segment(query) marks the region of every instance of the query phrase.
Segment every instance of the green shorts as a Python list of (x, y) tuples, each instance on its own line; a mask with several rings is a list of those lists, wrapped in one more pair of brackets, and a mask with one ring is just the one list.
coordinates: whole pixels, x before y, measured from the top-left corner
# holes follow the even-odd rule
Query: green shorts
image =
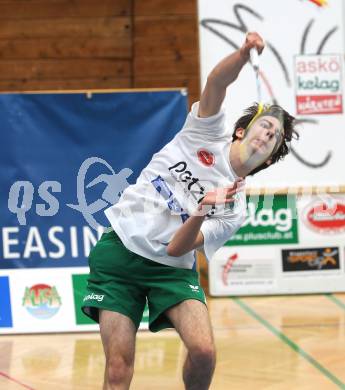
[(194, 299), (206, 303), (204, 293), (199, 283), (198, 273), (190, 269), (177, 268), (161, 264), (145, 258), (128, 250), (114, 231), (104, 233), (90, 253), (89, 258), (90, 273), (88, 279), (86, 292), (83, 302), (82, 309), (84, 313), (95, 321), (99, 323), (99, 309), (107, 310), (121, 313), (129, 317), (138, 329), (144, 310), (147, 301), (149, 310), (149, 329), (154, 332), (173, 326), (164, 313), (167, 309), (187, 299)]

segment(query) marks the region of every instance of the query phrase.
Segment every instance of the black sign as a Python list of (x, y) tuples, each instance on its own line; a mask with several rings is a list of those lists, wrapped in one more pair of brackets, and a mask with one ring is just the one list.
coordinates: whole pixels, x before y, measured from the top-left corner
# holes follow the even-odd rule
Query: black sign
[(304, 271), (327, 270), (331, 270), (340, 269), (339, 258), (339, 248), (335, 247), (324, 247), (320, 248), (308, 248), (306, 249), (302, 248), (282, 250), (282, 258), (283, 270), (284, 272), (295, 271)]

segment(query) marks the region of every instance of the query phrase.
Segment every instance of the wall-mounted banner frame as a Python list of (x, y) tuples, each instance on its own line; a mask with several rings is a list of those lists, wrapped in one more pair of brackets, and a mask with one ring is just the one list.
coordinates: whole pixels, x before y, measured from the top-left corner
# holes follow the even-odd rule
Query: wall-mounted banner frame
[[(88, 270), (87, 260), (89, 252), (108, 224), (103, 212), (107, 207), (117, 202), (123, 190), (135, 181), (154, 153), (168, 143), (182, 127), (187, 114), (188, 105), (186, 91), (182, 89), (175, 90), (101, 91), (66, 93), (40, 93), (0, 94), (0, 113), (2, 120), (2, 141), (0, 145), (0, 182), (1, 186), (0, 199), (0, 292), (1, 298), (0, 321), (0, 333), (20, 333), (95, 330), (99, 327), (80, 312), (80, 300), (84, 292)], [(147, 327), (147, 314), (142, 327)]]

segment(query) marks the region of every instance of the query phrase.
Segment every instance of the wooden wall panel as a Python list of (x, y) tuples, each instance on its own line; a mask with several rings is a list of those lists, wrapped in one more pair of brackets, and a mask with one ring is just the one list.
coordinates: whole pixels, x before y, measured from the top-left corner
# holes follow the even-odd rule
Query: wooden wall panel
[(40, 19), (49, 18), (84, 17), (91, 18), (100, 17), (123, 16), (131, 14), (131, 1), (125, 0), (40, 0), (0, 0), (0, 19), (8, 20), (11, 19)]
[[(117, 88), (122, 89), (128, 89), (128, 86), (131, 85), (131, 77), (126, 77), (117, 78), (113, 77), (101, 77), (97, 76), (96, 78), (70, 79), (52, 79), (46, 80), (29, 78), (31, 79), (22, 79), (20, 86), (21, 86), (20, 91), (62, 91), (64, 90), (69, 91), (85, 89), (89, 90), (104, 89), (104, 90)], [(18, 80), (13, 80), (8, 79), (4, 80), (0, 80), (0, 91), (18, 91)]]
[(151, 16), (174, 15), (178, 15), (195, 17), (197, 9), (197, 4), (195, 0), (156, 0), (136, 0), (134, 4), (134, 14), (138, 16)]
[(0, 0), (0, 91), (84, 89), (144, 88), (187, 87), (192, 101), (199, 99), (199, 57), (197, 23), (197, 0), (24, 0)]
[(13, 61), (9, 60), (0, 61), (0, 80), (9, 79), (31, 79), (42, 80), (57, 79), (64, 75), (64, 80), (69, 79), (80, 79), (100, 76), (105, 77), (114, 77), (119, 78), (124, 77), (126, 78), (130, 76), (130, 61), (122, 60), (113, 61), (108, 59), (91, 59), (86, 62), (82, 59), (66, 59), (57, 61), (54, 59), (40, 60)]
[(127, 38), (130, 34), (130, 17), (97, 18), (81, 18), (77, 17), (73, 18), (30, 19), (18, 20), (1, 21), (0, 28), (0, 39), (33, 38), (44, 38), (85, 37), (111, 38), (116, 39)]
[(0, 59), (14, 59), (18, 60), (37, 59), (52, 59), (69, 58), (71, 59), (92, 58), (126, 59), (130, 60), (132, 56), (132, 52), (131, 45), (130, 36), (128, 33), (128, 37), (120, 39), (91, 37), (80, 37), (77, 35), (73, 37), (35, 38), (0, 39)]
[(0, 0), (0, 91), (6, 91), (72, 89), (101, 89), (130, 88), (132, 84), (132, 0), (52, 0), (48, 1), (38, 0)]
[(180, 0), (176, 1), (162, 0), (134, 0), (134, 33), (133, 86), (138, 87), (149, 87), (153, 86), (168, 87), (188, 87), (191, 102), (199, 99), (200, 91), (199, 79), (200, 75), (197, 18), (197, 0), (186, 1)]
[(176, 50), (172, 50), (163, 54), (161, 53), (158, 55), (153, 54), (149, 55), (144, 55), (140, 60), (136, 60), (134, 68), (136, 80), (139, 77), (147, 77), (147, 78), (161, 76), (163, 81), (168, 76), (172, 76), (172, 75), (178, 79), (182, 76), (191, 76), (195, 74), (195, 60), (194, 58), (195, 52), (181, 49)]

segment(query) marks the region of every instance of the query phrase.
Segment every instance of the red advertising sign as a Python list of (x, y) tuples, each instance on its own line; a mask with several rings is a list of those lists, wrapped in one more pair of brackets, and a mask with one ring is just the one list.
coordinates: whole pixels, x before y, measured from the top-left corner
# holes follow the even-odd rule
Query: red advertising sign
[(319, 201), (311, 204), (312, 205), (307, 206), (304, 212), (304, 221), (307, 226), (311, 229), (320, 233), (328, 234), (329, 233), (341, 233), (345, 231), (345, 204), (338, 202), (328, 206), (325, 202)]

